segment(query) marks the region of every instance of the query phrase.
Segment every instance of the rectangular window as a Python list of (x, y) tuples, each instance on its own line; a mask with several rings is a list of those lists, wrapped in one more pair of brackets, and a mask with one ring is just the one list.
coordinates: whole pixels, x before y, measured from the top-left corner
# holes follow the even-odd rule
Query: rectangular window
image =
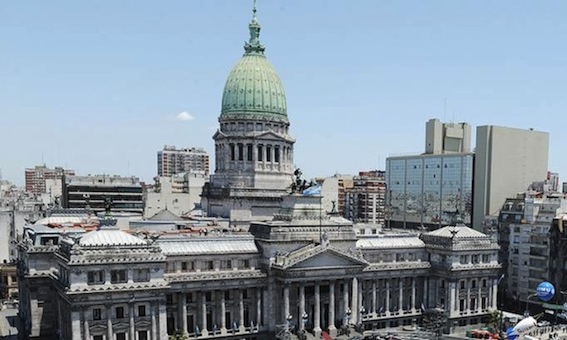
[(232, 264), (231, 260), (227, 260), (226, 263), (226, 267), (227, 269), (231, 269), (232, 268)]
[(266, 146), (266, 160), (267, 162), (271, 162), (271, 146)]
[(92, 319), (95, 320), (101, 320), (102, 318), (102, 310), (99, 308), (93, 308), (92, 313)]
[(146, 331), (138, 331), (138, 340), (148, 340), (148, 332)]
[(127, 282), (126, 275), (126, 270), (111, 270), (111, 283), (123, 283)]
[(149, 282), (150, 280), (150, 273), (149, 269), (138, 269), (137, 271), (136, 269), (136, 274), (134, 277), (134, 281), (137, 282)]
[(187, 269), (187, 262), (181, 262), (181, 269), (184, 271), (188, 270)]
[(258, 145), (258, 161), (263, 161), (263, 147), (262, 145)]
[(243, 161), (244, 158), (244, 154), (243, 150), (244, 152), (243, 144), (238, 144), (238, 159), (239, 161)]
[(207, 267), (209, 270), (213, 270), (214, 268), (214, 262), (212, 261), (208, 261)]
[(247, 161), (253, 161), (253, 146), (252, 144), (248, 144), (247, 147)]
[(194, 302), (193, 299), (193, 294), (192, 292), (188, 292), (186, 295), (186, 303), (190, 303)]
[(245, 259), (244, 262), (244, 268), (249, 268), (250, 266), (250, 261), (247, 259)]
[(124, 318), (124, 308), (122, 307), (116, 307), (115, 310), (115, 317), (118, 319)]
[(91, 271), (87, 273), (88, 279), (88, 284), (100, 284), (104, 283), (104, 272), (102, 271)]
[(126, 340), (126, 333), (116, 333), (116, 340)]
[(93, 340), (103, 340), (103, 335), (95, 335), (94, 337), (93, 335)]
[(144, 305), (139, 305), (138, 308), (138, 316), (142, 317), (145, 316), (146, 316), (146, 306)]
[(235, 156), (235, 145), (233, 144), (228, 145), (230, 146), (230, 156), (231, 161), (235, 161), (236, 157)]
[(274, 150), (274, 162), (279, 163), (280, 161), (280, 149), (277, 147), (275, 147)]

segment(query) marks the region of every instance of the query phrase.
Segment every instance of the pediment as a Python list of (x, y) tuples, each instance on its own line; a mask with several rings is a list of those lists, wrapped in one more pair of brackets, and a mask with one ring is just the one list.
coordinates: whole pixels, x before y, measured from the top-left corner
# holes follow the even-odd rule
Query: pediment
[(360, 266), (360, 262), (355, 262), (350, 259), (338, 256), (335, 254), (329, 252), (317, 255), (301, 262), (291, 268), (299, 268), (303, 269), (308, 268), (330, 268), (343, 267)]
[(329, 248), (320, 247), (317, 252), (313, 253), (311, 256), (298, 258), (294, 258), (295, 256), (291, 255), (284, 267), (286, 269), (299, 269), (303, 270), (307, 269), (316, 270), (335, 268), (341, 268), (364, 267), (369, 264), (364, 260), (348, 253)]
[(259, 139), (276, 140), (290, 141), (289, 139), (283, 136), (272, 131), (269, 130), (264, 132), (258, 134), (258, 135), (255, 137)]
[(226, 134), (225, 134), (219, 129), (218, 128), (212, 138), (214, 139), (212, 140), (217, 140), (226, 138), (227, 137)]

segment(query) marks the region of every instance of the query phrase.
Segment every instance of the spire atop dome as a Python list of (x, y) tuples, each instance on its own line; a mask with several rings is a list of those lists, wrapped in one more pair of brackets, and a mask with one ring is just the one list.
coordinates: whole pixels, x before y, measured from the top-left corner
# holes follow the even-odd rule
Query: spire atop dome
[(250, 23), (249, 24), (250, 40), (246, 43), (245, 43), (244, 47), (246, 54), (261, 54), (265, 51), (265, 47), (260, 43), (259, 37), (261, 28), (256, 15), (257, 10), (256, 7), (256, 0), (254, 0), (253, 5), (253, 15)]

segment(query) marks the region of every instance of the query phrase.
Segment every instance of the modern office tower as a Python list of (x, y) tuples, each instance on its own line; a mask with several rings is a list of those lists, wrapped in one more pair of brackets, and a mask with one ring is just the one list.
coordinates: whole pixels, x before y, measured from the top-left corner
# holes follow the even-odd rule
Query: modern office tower
[(45, 165), (40, 165), (33, 168), (25, 168), (25, 184), (26, 192), (32, 193), (37, 195), (48, 192), (48, 185), (46, 185), (47, 180), (51, 180), (58, 181), (59, 185), (61, 185), (61, 182), (64, 175), (70, 176), (75, 175), (74, 170), (65, 169), (61, 167), (56, 167), (53, 169), (49, 168)]
[(455, 153), (466, 153), (470, 152), (471, 128), (469, 124), (465, 123), (443, 123), (438, 119), (430, 119), (426, 124), (426, 144), (425, 153), (428, 154)]
[(386, 184), (384, 171), (374, 170), (376, 171), (369, 171), (359, 172), (359, 175), (353, 178), (354, 187), (345, 190), (345, 212), (344, 217), (358, 223), (384, 224), (385, 212)]
[(78, 208), (83, 209), (88, 206), (92, 211), (97, 212), (105, 211), (106, 205), (109, 203), (112, 211), (143, 213), (144, 209), (143, 192), (143, 186), (137, 177), (127, 177), (104, 175), (95, 175), (91, 176), (65, 176), (63, 182), (63, 191), (62, 204), (63, 208)]
[(472, 187), (474, 154), (470, 153), (462, 154), (441, 154), (389, 157), (386, 162), (387, 204), (390, 210), (391, 218), (386, 223), (393, 227), (413, 228), (420, 227), (435, 228), (460, 222), (470, 225), (471, 218)]
[(546, 190), (544, 182), (535, 183), (526, 191), (515, 198), (506, 200), (499, 213), (499, 237), (502, 251), (507, 251), (507, 256), (499, 259), (503, 266), (506, 279), (501, 289), (506, 291), (507, 298), (514, 298), (525, 303), (528, 296), (534, 293), (539, 283), (550, 280), (554, 277), (554, 264), (556, 263), (557, 251), (552, 236), (552, 221), (559, 215), (567, 214), (567, 200), (564, 194)]
[(293, 148), (295, 141), (289, 133), (290, 123), (287, 114), (287, 106), (284, 88), (278, 75), (265, 56), (265, 46), (259, 41), (260, 26), (255, 13), (249, 25), (250, 38), (244, 47), (245, 53), (230, 72), (223, 91), (219, 128), (213, 137), (215, 144), (215, 171), (203, 192), (203, 208), (209, 215), (230, 218), (232, 225), (248, 226), (251, 220), (261, 220), (270, 219), (278, 210), (282, 195), (286, 195), (291, 185), (294, 171)]
[(158, 176), (165, 177), (170, 177), (176, 174), (187, 172), (204, 172), (207, 177), (209, 174), (209, 156), (205, 150), (201, 148), (181, 148), (179, 149), (174, 146), (164, 146), (163, 150), (157, 152), (157, 158)]
[(426, 153), (417, 155), (387, 157), (386, 164), (386, 182), (388, 190), (386, 202), (389, 218), (387, 222), (389, 226), (409, 228), (422, 227), (435, 228), (460, 222), (471, 225), (474, 154), (470, 152), (470, 126), (466, 123), (443, 123), (436, 119), (431, 119), (426, 124)]
[(482, 230), (482, 224), (486, 216), (497, 216), (506, 198), (515, 196), (517, 192), (522, 192), (533, 182), (543, 181), (547, 178), (548, 164), (549, 134), (545, 132), (495, 126), (478, 126), (476, 134), (476, 140), (474, 178), (473, 229)]

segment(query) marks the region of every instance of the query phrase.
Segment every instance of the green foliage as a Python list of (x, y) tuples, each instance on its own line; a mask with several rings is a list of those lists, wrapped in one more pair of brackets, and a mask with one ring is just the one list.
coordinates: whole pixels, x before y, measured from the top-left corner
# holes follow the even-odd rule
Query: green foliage
[(189, 339), (186, 333), (182, 330), (176, 330), (174, 334), (169, 337), (169, 340), (187, 340)]

